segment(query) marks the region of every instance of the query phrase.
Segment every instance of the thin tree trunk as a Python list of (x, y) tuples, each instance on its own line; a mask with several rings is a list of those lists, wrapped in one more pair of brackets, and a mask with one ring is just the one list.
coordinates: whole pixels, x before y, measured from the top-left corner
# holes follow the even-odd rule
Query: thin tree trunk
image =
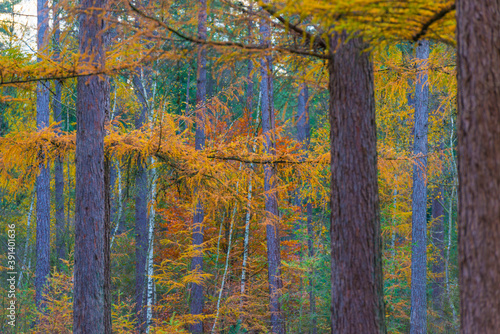
[(110, 244), (110, 253), (114, 242), (114, 240), (119, 230), (121, 218), (122, 218), (123, 204), (122, 180), (121, 171), (121, 167), (119, 161), (117, 161), (116, 164), (117, 177), (118, 193), (118, 206), (116, 220), (116, 226), (114, 232), (113, 232)]
[(432, 213), (433, 225), (431, 231), (431, 235), (432, 241), (438, 252), (437, 257), (432, 266), (432, 273), (437, 276), (432, 283), (432, 297), (434, 308), (437, 312), (440, 319), (442, 319), (444, 314), (443, 305), (444, 279), (443, 274), (445, 270), (444, 265), (444, 232), (445, 234), (443, 199), (444, 190), (443, 186), (439, 186), (434, 194), (432, 204)]
[[(275, 334), (281, 334), (286, 332), (284, 319), (281, 309), (281, 291), (282, 287), (279, 227), (278, 207), (276, 195), (275, 174), (274, 166), (267, 164), (264, 167), (265, 214), (265, 218), (267, 246), (268, 273), (271, 320), (271, 332)], [(272, 55), (266, 55), (261, 58), (261, 84), (260, 88), (262, 93), (262, 133), (266, 137), (265, 154), (275, 154), (275, 143), (274, 134), (275, 128), (272, 74)], [(264, 20), (260, 23), (261, 45), (269, 47), (271, 42), (271, 31), (268, 21)]]
[[(205, 111), (207, 80), (206, 59), (206, 51), (205, 46), (200, 44), (198, 47), (197, 72), (196, 109), (196, 119), (195, 150), (204, 150), (206, 136), (205, 133)], [(195, 205), (195, 212), (193, 220), (193, 246), (196, 254), (192, 257), (191, 269), (201, 273), (203, 270), (203, 251), (204, 233), (203, 229), (204, 211), (202, 203), (199, 198)], [(197, 317), (203, 315), (204, 301), (203, 284), (192, 283), (191, 290), (190, 312), (192, 316)], [(198, 12), (198, 38), (201, 40), (207, 40), (207, 5), (206, 0), (200, 0)], [(196, 322), (190, 326), (191, 333), (196, 334), (203, 333), (203, 322), (196, 319)], [(193, 192), (196, 198), (197, 189)]]
[[(297, 140), (302, 143), (302, 148), (305, 152), (303, 157), (307, 158), (310, 141), (309, 103), (309, 97), (307, 83), (301, 83), (299, 93), (297, 111)], [(315, 315), (316, 311), (314, 289), (314, 269), (309, 270), (309, 302), (310, 306), (309, 310), (311, 322), (309, 330), (311, 334), (317, 334), (317, 323)], [(305, 208), (306, 210), (307, 242), (308, 248), (308, 256), (312, 259), (314, 256), (314, 249), (313, 242), (314, 238), (312, 220), (312, 205), (308, 198), (306, 200)]]
[[(101, 75), (80, 76), (77, 80), (77, 99), (76, 103), (77, 119), (76, 159), (75, 241), (74, 287), (73, 316), (73, 333), (80, 334), (105, 334), (107, 329), (105, 312), (111, 311), (105, 309), (105, 275), (106, 255), (105, 208), (104, 141), (105, 108), (109, 107), (109, 81)], [(80, 17), (79, 42), (80, 59), (85, 62), (92, 61), (92, 65), (101, 70), (105, 68), (105, 51), (103, 11), (106, 5), (106, 0), (81, 0), (82, 13)]]
[[(136, 302), (135, 307), (138, 323), (138, 329), (140, 333), (144, 332), (146, 327), (146, 312), (145, 307), (147, 282), (146, 277), (148, 249), (149, 245), (148, 238), (149, 233), (148, 206), (148, 165), (144, 157), (139, 155), (137, 159), (136, 189), (135, 206), (135, 231), (136, 253), (136, 287), (135, 292)], [(135, 126), (138, 130), (142, 128), (146, 122), (149, 112), (149, 106), (151, 102), (150, 75), (150, 71), (141, 67), (133, 79), (136, 95), (141, 104), (141, 110), (135, 121)]]
[(368, 45), (359, 37), (353, 35), (347, 42), (345, 34), (341, 34), (340, 45), (336, 45), (338, 37), (333, 35), (330, 40), (330, 50), (336, 50), (329, 60), (329, 74), (331, 141), (331, 187), (332, 297), (332, 334), (350, 334), (355, 333), (374, 334), (385, 333), (381, 241), (377, 172), (375, 110), (373, 83), (373, 71), (370, 55), (366, 50)]
[(457, 317), (455, 307), (453, 302), (451, 298), (449, 274), (450, 251), (452, 244), (452, 237), (451, 239), (453, 228), (453, 219), (452, 217), (453, 203), (455, 199), (455, 189), (452, 189), (449, 202), (448, 219), (448, 236), (446, 252), (445, 267), (445, 281), (446, 289), (448, 300), (452, 313), (453, 324), (457, 323)]
[[(56, 264), (58, 269), (62, 268), (60, 259), (66, 260), (67, 258), (65, 243), (65, 225), (64, 202), (64, 178), (63, 161), (61, 157), (56, 157), (54, 169), (55, 185), (55, 217), (56, 239), (56, 251), (57, 259)], [(53, 98), (53, 117), (55, 122), (59, 122), (58, 129), (61, 129), (62, 114), (61, 101), (62, 96), (61, 87), (61, 81), (55, 79), (55, 94)], [(59, 10), (56, 2), (54, 10), (54, 34), (53, 38), (54, 42), (54, 59), (58, 62), (60, 51), (59, 40), (60, 36), (59, 23)]]
[(427, 271), (427, 218), (426, 214), (427, 204), (427, 143), (428, 121), (428, 94), (429, 90), (428, 85), (427, 63), (429, 56), (429, 41), (424, 40), (419, 42), (416, 48), (417, 74), (415, 89), (414, 148), (415, 162), (413, 168), (412, 211), (412, 253), (411, 270), (412, 274), (411, 283), (411, 301), (410, 324), (410, 334), (423, 334), (427, 333), (427, 297), (426, 293)]
[[(37, 178), (36, 185), (37, 200), (36, 205), (37, 228), (36, 229), (36, 258), (37, 256), (35, 278), (36, 297), (35, 297), (37, 308), (43, 308), (42, 301), (45, 287), (50, 270), (50, 163), (47, 161), (40, 164), (40, 172)], [(48, 30), (49, 10), (47, 0), (38, 0), (37, 5), (37, 45), (39, 54), (45, 53), (48, 45)], [(37, 83), (37, 129), (41, 130), (49, 126), (49, 97), (48, 82), (44, 80)], [(37, 61), (42, 61), (39, 57)]]
[(499, 218), (500, 214), (500, 143), (500, 51), (500, 2), (496, 0), (475, 1), (471, 0), (457, 0), (458, 82), (458, 173), (459, 179), (458, 202), (458, 238), (459, 242), (461, 333), (498, 333), (500, 326), (500, 255), (498, 246), (500, 242)]
[(26, 240), (24, 250), (22, 266), (22, 270), (20, 272), (18, 282), (18, 290), (21, 286), (24, 271), (29, 271), (29, 266), (26, 267), (26, 262), (29, 250), (30, 237), (31, 229), (31, 220), (34, 206), (35, 198), (35, 194), (33, 193), (27, 218)]
[[(152, 312), (154, 300), (154, 282), (153, 278), (154, 270), (154, 231), (156, 211), (155, 212), (156, 200), (156, 192), (157, 172), (155, 167), (152, 167), (150, 180), (151, 178), (150, 204), (149, 219), (148, 244), (147, 271), (147, 287), (146, 291), (147, 301), (146, 305), (147, 309), (146, 316), (146, 333), (149, 333), (152, 322)], [(154, 166), (155, 162), (155, 158), (151, 157), (150, 165)], [(151, 120), (149, 124), (154, 124)]]
[[(214, 322), (212, 328), (211, 333), (214, 334), (218, 319), (219, 315), (220, 305), (224, 288), (226, 278), (228, 270), (229, 264), (230, 255), (232, 244), (233, 227), (236, 213), (237, 211), (237, 205), (235, 205), (231, 216), (228, 240), (228, 245), (224, 270), (220, 289), (216, 307), (216, 314)], [(236, 196), (239, 188), (239, 182), (237, 182), (236, 191), (237, 191)], [(241, 163), (240, 168), (241, 170)]]

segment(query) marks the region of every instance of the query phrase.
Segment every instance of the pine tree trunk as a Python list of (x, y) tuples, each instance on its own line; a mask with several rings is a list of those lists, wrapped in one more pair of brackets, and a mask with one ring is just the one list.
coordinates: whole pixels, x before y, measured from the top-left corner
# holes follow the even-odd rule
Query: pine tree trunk
[[(284, 320), (281, 310), (281, 288), (282, 290), (280, 248), (278, 207), (276, 195), (276, 187), (274, 179), (275, 171), (274, 165), (266, 164), (264, 168), (265, 213), (265, 218), (267, 249), (268, 271), (271, 321), (271, 332), (274, 334), (281, 334), (286, 332)], [(260, 87), (262, 95), (262, 134), (266, 137), (265, 154), (275, 154), (275, 143), (274, 134), (275, 128), (272, 73), (272, 55), (266, 55), (261, 58), (261, 83)], [(270, 46), (271, 34), (269, 23), (263, 19), (260, 26), (261, 45)]]
[[(73, 311), (73, 333), (82, 334), (99, 334), (106, 333), (106, 318), (105, 313), (111, 310), (105, 310), (105, 255), (105, 222), (106, 216), (104, 166), (104, 135), (105, 109), (109, 107), (109, 84), (107, 79), (101, 75), (80, 76), (77, 81), (77, 98), (76, 105), (77, 119), (76, 158), (75, 236), (74, 292)], [(96, 68), (103, 70), (105, 66), (104, 20), (102, 18), (102, 10), (106, 5), (106, 0), (81, 0), (81, 7), (83, 11), (80, 17), (79, 46), (81, 61), (91, 61)]]
[[(45, 287), (50, 270), (50, 162), (40, 163), (40, 172), (37, 178), (36, 185), (37, 200), (36, 205), (36, 259), (35, 286), (36, 292), (36, 304), (38, 308), (42, 307), (42, 300)], [(48, 28), (49, 12), (47, 0), (38, 0), (37, 5), (37, 45), (39, 53), (45, 53), (45, 49), (48, 45)], [(49, 93), (47, 81), (39, 81), (37, 85), (37, 100), (36, 104), (37, 110), (37, 129), (41, 130), (49, 126)]]
[(419, 41), (416, 48), (417, 72), (417, 76), (415, 84), (414, 149), (415, 160), (413, 168), (412, 211), (412, 253), (411, 270), (412, 274), (411, 285), (411, 297), (410, 334), (423, 334), (427, 333), (427, 304), (426, 285), (427, 279), (426, 275), (427, 263), (427, 218), (426, 214), (427, 206), (427, 143), (428, 121), (428, 86), (427, 61), (429, 57), (429, 41)]
[[(54, 172), (55, 184), (55, 218), (56, 240), (56, 251), (57, 259), (56, 264), (58, 269), (62, 268), (60, 259), (67, 259), (65, 240), (65, 224), (64, 201), (64, 178), (63, 161), (61, 157), (57, 157), (55, 160)], [(58, 129), (61, 129), (62, 113), (61, 103), (62, 93), (61, 81), (55, 80), (55, 86), (52, 107), (53, 105), (53, 117), (55, 122), (59, 122)], [(54, 42), (54, 59), (58, 62), (60, 51), (59, 40), (60, 36), (58, 7), (56, 6), (54, 10), (54, 34), (53, 38)]]
[(498, 333), (500, 326), (500, 227), (499, 223), (500, 211), (500, 66), (500, 2), (496, 0), (473, 1), (469, 0), (457, 0), (458, 81), (458, 170), (459, 180), (458, 227), (460, 278), (461, 333)]
[(385, 333), (383, 291), (382, 261), (377, 173), (377, 164), (375, 110), (373, 83), (373, 71), (369, 53), (365, 50), (367, 46), (360, 37), (353, 37), (346, 42), (343, 34), (340, 46), (336, 46), (337, 36), (330, 38), (330, 50), (336, 50), (329, 61), (329, 74), (331, 141), (331, 186), (332, 298), (332, 334), (350, 334), (354, 333), (373, 334)]
[[(206, 62), (206, 49), (204, 45), (198, 45), (197, 73), (196, 107), (196, 122), (195, 145), (195, 150), (203, 150), (205, 145), (205, 115), (206, 111), (205, 107), (206, 99), (207, 77)], [(204, 211), (202, 202), (199, 199), (196, 204), (193, 222), (193, 245), (196, 254), (192, 257), (191, 269), (199, 272), (203, 272), (203, 252), (202, 245), (204, 241), (204, 233), (203, 229)], [(199, 316), (203, 314), (204, 302), (203, 284), (192, 283), (191, 290), (190, 313), (194, 316)], [(206, 0), (200, 0), (198, 14), (198, 38), (202, 40), (207, 40), (207, 5)], [(196, 334), (203, 333), (203, 322), (199, 320), (190, 326), (190, 332)], [(196, 198), (196, 188), (194, 191)]]
[[(148, 248), (148, 169), (146, 161), (140, 154), (137, 159), (136, 187), (135, 206), (135, 232), (136, 262), (135, 309), (137, 317), (137, 321), (138, 329), (141, 334), (145, 329), (145, 311), (144, 309), (146, 297), (145, 293), (146, 289), (146, 261)], [(142, 109), (136, 119), (135, 124), (136, 129), (141, 129), (146, 121), (146, 116), (148, 112), (149, 87), (148, 80), (144, 78), (148, 75), (143, 69), (139, 69), (139, 73), (134, 76), (133, 80), (137, 96), (141, 104)]]

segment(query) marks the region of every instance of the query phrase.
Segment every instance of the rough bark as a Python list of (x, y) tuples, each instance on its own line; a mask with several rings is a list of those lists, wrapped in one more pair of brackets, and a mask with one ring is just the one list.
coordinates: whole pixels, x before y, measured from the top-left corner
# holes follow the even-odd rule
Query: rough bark
[[(198, 45), (197, 73), (196, 102), (196, 119), (195, 150), (203, 150), (205, 145), (205, 111), (207, 80), (206, 57), (206, 50), (204, 45)], [(191, 269), (199, 272), (203, 272), (203, 251), (202, 247), (204, 240), (203, 222), (204, 218), (204, 210), (201, 200), (197, 200), (193, 222), (193, 244), (195, 251), (191, 264)], [(204, 302), (203, 284), (192, 283), (191, 290), (190, 312), (192, 316), (199, 316), (203, 314)], [(198, 12), (198, 38), (201, 40), (207, 40), (207, 5), (206, 0), (200, 0)], [(200, 319), (190, 326), (191, 333), (199, 334), (203, 332), (203, 323)], [(197, 191), (195, 188), (194, 194), (196, 198)]]
[(427, 204), (427, 144), (428, 122), (428, 96), (429, 90), (427, 80), (428, 80), (427, 63), (429, 55), (429, 42), (424, 40), (418, 42), (416, 49), (417, 71), (417, 77), (415, 82), (414, 129), (414, 151), (415, 161), (413, 167), (412, 208), (412, 250), (411, 273), (411, 297), (410, 330), (410, 334), (425, 334), (427, 331), (427, 297), (426, 293), (427, 271), (427, 218), (426, 214)]
[[(104, 76), (93, 75), (77, 78), (77, 93), (76, 110), (77, 116), (76, 163), (75, 231), (74, 297), (73, 308), (73, 333), (84, 334), (99, 334), (106, 333), (106, 329), (105, 302), (105, 243), (105, 211), (104, 148), (104, 135), (105, 109), (109, 107), (109, 82)], [(106, 0), (81, 0), (81, 7), (83, 11), (80, 17), (79, 42), (79, 53), (82, 61), (89, 61), (98, 68), (103, 69), (105, 65), (105, 51), (103, 9), (106, 4)]]
[[(35, 274), (36, 303), (37, 307), (41, 307), (43, 293), (50, 270), (50, 165), (48, 160), (44, 163), (40, 164), (40, 172), (37, 178), (36, 185), (37, 200), (36, 205), (36, 256), (37, 260)], [(45, 49), (48, 45), (48, 28), (49, 12), (47, 0), (37, 0), (37, 45), (39, 53), (44, 53)], [(40, 81), (37, 85), (37, 100), (36, 104), (37, 112), (36, 121), (38, 130), (45, 128), (49, 125), (49, 93), (47, 81)], [(39, 57), (38, 61), (42, 61)]]
[[(55, 218), (56, 240), (56, 251), (57, 259), (56, 264), (58, 269), (62, 268), (60, 259), (67, 260), (67, 254), (65, 244), (65, 224), (64, 201), (64, 174), (63, 161), (61, 157), (57, 157), (55, 160), (54, 172), (55, 184)], [(53, 117), (54, 121), (60, 123), (57, 127), (58, 129), (62, 129), (62, 115), (61, 100), (62, 96), (61, 81), (55, 79), (54, 84), (54, 94), (52, 103), (53, 109)], [(60, 36), (58, 7), (55, 7), (54, 12), (54, 34), (53, 38), (54, 50), (54, 58), (57, 62), (59, 59), (60, 49), (59, 40)]]
[(500, 326), (500, 229), (499, 223), (500, 207), (500, 138), (500, 2), (496, 0), (475, 1), (469, 0), (457, 0), (458, 81), (458, 172), (459, 178), (458, 229), (460, 274), (459, 278), (461, 313), (461, 333), (498, 333)]
[(373, 85), (373, 71), (370, 55), (365, 49), (368, 45), (359, 37), (353, 37), (346, 42), (343, 35), (340, 45), (336, 48), (337, 37), (331, 37), (329, 49), (337, 51), (329, 60), (329, 80), (330, 102), (329, 107), (331, 130), (331, 186), (332, 298), (332, 333), (339, 334), (364, 333), (385, 333), (381, 244), (377, 177), (375, 109)]
[[(276, 195), (276, 187), (274, 179), (275, 167), (267, 163), (264, 167), (265, 214), (268, 269), (269, 292), (270, 300), (271, 326), (271, 332), (277, 334), (286, 333), (285, 325), (280, 303), (282, 285), (281, 274), (281, 265), (280, 248), (278, 207)], [(261, 58), (261, 83), (260, 87), (262, 95), (261, 105), (262, 111), (262, 133), (266, 137), (265, 154), (275, 154), (275, 141), (274, 137), (275, 123), (272, 76), (272, 59), (271, 55), (266, 55)], [(271, 35), (269, 23), (263, 19), (260, 25), (261, 44), (269, 47)]]

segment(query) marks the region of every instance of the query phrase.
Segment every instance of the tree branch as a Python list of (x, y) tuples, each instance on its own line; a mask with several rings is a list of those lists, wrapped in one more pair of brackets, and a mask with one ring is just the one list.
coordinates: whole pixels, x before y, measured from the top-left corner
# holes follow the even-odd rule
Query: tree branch
[(430, 26), (436, 22), (440, 20), (445, 16), (452, 11), (456, 9), (456, 5), (453, 1), (453, 3), (444, 8), (438, 12), (437, 12), (431, 17), (430, 17), (428, 21), (423, 24), (419, 32), (416, 33), (411, 39), (411, 40), (415, 42), (419, 40), (426, 35), (427, 32)]

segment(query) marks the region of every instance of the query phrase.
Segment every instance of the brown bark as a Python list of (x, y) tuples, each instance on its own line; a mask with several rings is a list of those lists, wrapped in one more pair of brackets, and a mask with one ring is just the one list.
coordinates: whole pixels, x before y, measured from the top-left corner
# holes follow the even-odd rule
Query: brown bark
[[(329, 62), (329, 74), (331, 141), (331, 185), (332, 301), (332, 334), (350, 334), (354, 333), (373, 334), (385, 333), (381, 249), (377, 171), (375, 111), (373, 84), (373, 71), (369, 53), (365, 50), (367, 46), (360, 37), (353, 37), (337, 47)], [(335, 50), (336, 36), (330, 39), (330, 49)]]
[[(111, 311), (105, 309), (106, 263), (106, 219), (104, 163), (104, 135), (105, 109), (109, 107), (109, 84), (106, 77), (94, 75), (93, 76), (79, 77), (77, 83), (77, 99), (76, 103), (77, 115), (76, 164), (75, 230), (74, 298), (73, 307), (73, 333), (90, 334), (99, 334), (106, 333), (107, 329), (105, 312)], [(106, 5), (106, 0), (82, 0), (81, 5), (83, 12), (80, 17), (79, 46), (81, 61), (89, 61), (98, 68), (104, 69), (105, 63), (105, 51), (103, 10)]]
[[(205, 116), (206, 110), (205, 106), (207, 91), (206, 49), (204, 45), (198, 45), (197, 73), (196, 110), (195, 150), (204, 150), (206, 136), (205, 131)], [(191, 269), (199, 272), (203, 272), (203, 252), (204, 232), (203, 228), (204, 214), (204, 210), (202, 202), (198, 198), (193, 219), (193, 246), (196, 251), (196, 255), (192, 258)], [(191, 294), (190, 311), (192, 316), (199, 316), (203, 314), (204, 302), (203, 284), (192, 283)], [(200, 0), (198, 14), (198, 38), (205, 41), (207, 38), (207, 5), (206, 0)], [(203, 333), (203, 322), (200, 319), (190, 326), (190, 332), (196, 334)], [(194, 189), (195, 197), (198, 190)]]
[(458, 220), (460, 309), (461, 333), (498, 333), (500, 326), (500, 190), (500, 30), (500, 2), (496, 0), (475, 1), (471, 0), (457, 0), (458, 84), (458, 165), (459, 187)]
[[(44, 290), (50, 270), (50, 162), (40, 163), (40, 172), (37, 177), (36, 184), (37, 201), (36, 204), (36, 255), (35, 286), (36, 294), (35, 298), (37, 307), (41, 309)], [(38, 130), (46, 128), (49, 124), (49, 98), (48, 81), (43, 80), (37, 83), (37, 96), (36, 107), (37, 111), (36, 120)], [(37, 5), (37, 42), (38, 52), (43, 53), (48, 45), (48, 40), (47, 36), (49, 13), (48, 4), (47, 0), (38, 0)]]

